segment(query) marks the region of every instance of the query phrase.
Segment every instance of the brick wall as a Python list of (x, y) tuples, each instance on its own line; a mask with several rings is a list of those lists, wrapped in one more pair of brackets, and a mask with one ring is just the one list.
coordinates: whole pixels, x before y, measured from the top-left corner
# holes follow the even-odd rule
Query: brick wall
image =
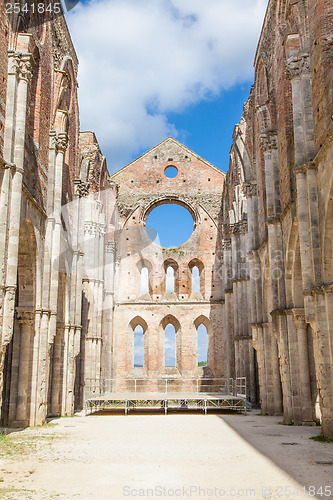
[(8, 47), (9, 31), (8, 20), (5, 8), (5, 1), (1, 0), (0, 3), (0, 156), (3, 156), (4, 125), (5, 117), (6, 96), (7, 82), (7, 75), (8, 59), (7, 55), (8, 51)]

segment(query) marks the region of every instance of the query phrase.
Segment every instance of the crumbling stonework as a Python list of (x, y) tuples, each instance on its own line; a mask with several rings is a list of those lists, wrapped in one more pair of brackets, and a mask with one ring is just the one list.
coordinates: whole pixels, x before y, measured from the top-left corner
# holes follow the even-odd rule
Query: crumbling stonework
[[(106, 380), (142, 378), (150, 390), (159, 390), (158, 381), (226, 377), (246, 377), (248, 400), (260, 403), (263, 414), (283, 414), (286, 423), (311, 424), (320, 417), (325, 435), (333, 438), (333, 284), (333, 145), (332, 1), (322, 0), (270, 0), (255, 57), (255, 80), (239, 124), (235, 126), (227, 175), (170, 137), (110, 177), (94, 132), (80, 132), (76, 82), (78, 61), (65, 22), (61, 16), (50, 23), (38, 25), (33, 17), (9, 19), (0, 1), (0, 255), (2, 286), (0, 293), (0, 372), (1, 422), (6, 425), (26, 426), (44, 422), (47, 415), (66, 415), (83, 406), (86, 396), (104, 391)], [(163, 203), (179, 204), (188, 209), (194, 221), (194, 232), (187, 242), (177, 248), (163, 248), (150, 240), (145, 230), (148, 213)], [(164, 360), (164, 331), (169, 323), (176, 331), (176, 367), (166, 367)], [(208, 367), (199, 367), (197, 361), (197, 329), (202, 323), (208, 331)], [(134, 366), (134, 330), (143, 328), (143, 367)], [(167, 178), (164, 172), (169, 165), (179, 169), (176, 178)], [(174, 288), (171, 293), (166, 286), (168, 268), (174, 277)], [(199, 289), (194, 291), (192, 269), (199, 269)], [(148, 279), (143, 290), (141, 284), (143, 274)]]
[[(249, 305), (250, 313), (246, 328), (252, 331), (252, 341), (256, 350), (259, 372), (260, 400), (263, 413), (274, 414), (283, 411), (286, 423), (311, 423), (316, 417), (316, 402), (318, 397), (325, 435), (333, 435), (332, 416), (333, 401), (332, 342), (332, 237), (331, 233), (332, 197), (332, 37), (333, 2), (280, 1), (269, 1), (269, 3), (255, 59), (255, 82), (241, 121), (235, 128), (229, 171), (227, 177), (228, 194), (224, 198), (224, 221), (226, 230), (231, 231), (232, 248), (236, 247), (242, 251), (232, 254), (232, 269), (244, 267), (245, 289), (251, 298)], [(234, 214), (240, 195), (245, 199), (246, 209), (243, 214), (243, 220)], [(233, 307), (237, 302), (237, 289), (239, 285), (239, 274), (233, 276)], [(233, 323), (234, 335), (243, 319), (243, 311), (238, 309)], [(240, 361), (236, 348), (229, 354), (236, 364)], [(249, 302), (243, 292), (241, 303)]]
[[(224, 376), (222, 336), (221, 293), (221, 262), (217, 261), (221, 253), (221, 241), (219, 237), (220, 206), (224, 185), (224, 174), (173, 139), (169, 138), (112, 176), (111, 180), (118, 185), (116, 208), (118, 214), (117, 227), (122, 229), (121, 238), (116, 242), (114, 328), (113, 347), (109, 363), (113, 365), (112, 378), (125, 378), (129, 376), (140, 378), (160, 378), (164, 376), (195, 378), (209, 375), (219, 377)], [(188, 241), (176, 248), (162, 248), (150, 240), (145, 230), (146, 218), (154, 208), (165, 203), (177, 203), (188, 209), (194, 219), (194, 231)], [(168, 323), (176, 328), (176, 368), (164, 367), (164, 329)], [(144, 342), (146, 351), (142, 370), (134, 367), (133, 343), (134, 329), (138, 324), (144, 327)], [(197, 367), (197, 328), (201, 323), (206, 326), (208, 337), (208, 368)], [(144, 294), (140, 291), (140, 274), (143, 267), (148, 268), (149, 292)], [(192, 290), (192, 275), (191, 270), (194, 265), (200, 270), (200, 292), (196, 293)], [(167, 292), (166, 277), (168, 265), (174, 269), (175, 284), (174, 293)], [(179, 174), (174, 178), (168, 178), (163, 171), (170, 166), (177, 168)]]

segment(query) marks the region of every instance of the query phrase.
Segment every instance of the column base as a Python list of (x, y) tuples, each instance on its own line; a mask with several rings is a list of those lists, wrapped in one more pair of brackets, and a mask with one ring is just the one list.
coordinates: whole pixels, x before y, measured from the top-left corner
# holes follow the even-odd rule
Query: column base
[(29, 427), (29, 420), (16, 420), (9, 423), (9, 427), (20, 428), (24, 428)]

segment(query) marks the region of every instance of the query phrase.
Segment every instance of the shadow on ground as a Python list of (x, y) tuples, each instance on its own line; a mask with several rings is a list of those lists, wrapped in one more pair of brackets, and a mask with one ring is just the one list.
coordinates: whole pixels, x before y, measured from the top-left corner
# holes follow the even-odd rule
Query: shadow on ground
[[(321, 427), (295, 426), (283, 425), (281, 416), (261, 416), (258, 411), (253, 411), (245, 415), (220, 415), (219, 417), (244, 440), (300, 484), (301, 489), (299, 493), (301, 499), (305, 486), (305, 491), (315, 498), (333, 498), (333, 443), (317, 442), (310, 438), (321, 434)], [(315, 475), (312, 470), (316, 469)]]

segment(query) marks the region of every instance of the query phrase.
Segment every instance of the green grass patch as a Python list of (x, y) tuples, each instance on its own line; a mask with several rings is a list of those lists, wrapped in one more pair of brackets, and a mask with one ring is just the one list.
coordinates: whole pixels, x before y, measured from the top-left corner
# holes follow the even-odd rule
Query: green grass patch
[(331, 439), (326, 437), (322, 434), (316, 436), (314, 436), (309, 439), (319, 442), (329, 443), (333, 443), (333, 439)]
[(13, 432), (9, 434), (0, 434), (0, 458), (14, 459), (18, 459), (26, 457), (32, 454), (36, 454), (38, 446), (51, 446), (54, 440), (58, 440), (65, 437), (58, 434), (50, 434), (46, 432), (48, 428), (53, 427), (58, 424), (45, 424), (40, 426), (29, 427), (23, 431)]

